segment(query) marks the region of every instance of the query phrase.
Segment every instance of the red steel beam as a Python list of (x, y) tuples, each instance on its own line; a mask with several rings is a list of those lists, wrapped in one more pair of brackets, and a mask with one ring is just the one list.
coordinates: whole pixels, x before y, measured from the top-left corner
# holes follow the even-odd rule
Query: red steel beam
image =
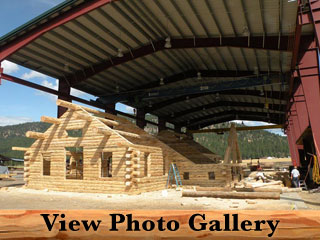
[[(98, 108), (105, 109), (105, 106), (102, 105), (95, 102), (93, 102), (83, 99), (67, 94), (65, 94), (56, 90), (39, 85), (22, 79), (9, 75), (5, 74), (1, 74), (2, 79), (15, 83), (23, 85), (29, 87), (48, 93), (59, 96), (62, 96), (74, 101), (75, 101), (91, 106)], [(130, 114), (116, 110), (113, 114), (117, 114), (128, 117), (133, 119), (137, 117)], [(143, 120), (147, 123), (149, 123), (153, 125), (157, 125), (157, 124), (153, 122), (148, 120)]]
[(118, 1), (116, 0), (89, 0), (91, 1), (86, 1), (82, 4), (73, 8), (65, 13), (62, 14), (36, 27), (32, 30), (22, 35), (8, 44), (1, 47), (0, 62), (15, 52), (28, 44), (39, 37), (43, 34), (74, 19), (89, 12), (113, 1)]
[(312, 19), (312, 23), (313, 23), (316, 35), (317, 41), (317, 46), (320, 47), (320, 2), (317, 0), (309, 0), (309, 4), (311, 12)]
[[(255, 36), (250, 38), (250, 42), (247, 37), (228, 37), (218, 38), (220, 37), (212, 38), (193, 38), (171, 39), (171, 49), (205, 48), (214, 47), (231, 47), (246, 48), (261, 49), (279, 51), (292, 51), (293, 43), (291, 36), (281, 36), (280, 38), (277, 36)], [(101, 72), (110, 68), (153, 53), (164, 50), (169, 50), (164, 46), (166, 40), (162, 39), (128, 52), (124, 53), (124, 57), (114, 57), (106, 61), (98, 63), (75, 73), (67, 77), (72, 86)]]
[(83, 99), (70, 95), (66, 94), (50, 88), (39, 85), (13, 76), (5, 74), (2, 74), (1, 77), (6, 80), (11, 82), (15, 83), (29, 87), (48, 93), (55, 95), (60, 96), (82, 103), (95, 107), (99, 108), (103, 108), (103, 106), (94, 102), (93, 102)]

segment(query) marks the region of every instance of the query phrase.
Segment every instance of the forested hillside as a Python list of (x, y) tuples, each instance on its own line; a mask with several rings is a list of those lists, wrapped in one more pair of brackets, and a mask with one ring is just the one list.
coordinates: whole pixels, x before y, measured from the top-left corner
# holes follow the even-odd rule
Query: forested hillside
[[(244, 159), (254, 158), (273, 157), (285, 157), (289, 156), (289, 150), (288, 146), (287, 137), (282, 136), (269, 132), (265, 130), (256, 130), (252, 131), (238, 131), (238, 140), (243, 160)], [(218, 135), (214, 133), (207, 133), (203, 134), (194, 134), (194, 139), (198, 142), (212, 151), (219, 154), (223, 157), (225, 150), (227, 146), (228, 138), (228, 132), (222, 135)], [(223, 127), (221, 126), (215, 126), (218, 127)]]
[(24, 147), (28, 147), (36, 140), (25, 137), (25, 132), (30, 131), (44, 132), (51, 124), (39, 122), (30, 122), (32, 123), (27, 123), (15, 125), (0, 127), (0, 154), (1, 154), (8, 157), (14, 158), (18, 158), (22, 159), (24, 152), (12, 151), (12, 146)]
[[(262, 130), (258, 131), (243, 131), (238, 133), (238, 137), (243, 160), (244, 159), (250, 158), (275, 157), (287, 157), (289, 153), (287, 138)], [(50, 124), (39, 122), (31, 122), (33, 123), (28, 123), (10, 126), (0, 127), (0, 154), (8, 157), (17, 158), (23, 158), (23, 152), (12, 151), (11, 146), (29, 147), (34, 141), (34, 139), (25, 138), (25, 133), (30, 130), (32, 131), (43, 132), (50, 126)], [(227, 145), (228, 133), (222, 135), (218, 135), (215, 133), (208, 133), (204, 134), (195, 134), (194, 139), (212, 151), (223, 156)], [(150, 127), (146, 130), (155, 133), (156, 129), (154, 127)], [(222, 127), (218, 125), (214, 127)]]

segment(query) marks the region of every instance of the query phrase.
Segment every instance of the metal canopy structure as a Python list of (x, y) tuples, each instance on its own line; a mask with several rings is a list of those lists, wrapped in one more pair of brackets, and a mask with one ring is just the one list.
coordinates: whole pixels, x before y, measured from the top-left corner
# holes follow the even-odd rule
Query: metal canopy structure
[[(0, 39), (1, 52), (0, 61), (5, 59), (55, 78), (59, 79), (59, 89), (57, 95), (64, 100), (73, 100), (70, 96), (70, 86), (98, 97), (97, 101), (90, 103), (106, 109), (113, 108), (116, 102), (122, 102), (137, 109), (137, 124), (144, 127), (144, 113), (150, 113), (159, 117), (159, 123), (167, 121), (177, 126), (195, 130), (213, 124), (238, 119), (245, 120), (264, 121), (279, 124), (285, 124), (289, 94), (293, 87), (290, 83), (294, 53), (299, 2), (283, 0), (114, 0), (72, 0), (63, 3)], [(314, 31), (311, 24), (301, 28), (300, 41), (306, 42), (313, 38)]]

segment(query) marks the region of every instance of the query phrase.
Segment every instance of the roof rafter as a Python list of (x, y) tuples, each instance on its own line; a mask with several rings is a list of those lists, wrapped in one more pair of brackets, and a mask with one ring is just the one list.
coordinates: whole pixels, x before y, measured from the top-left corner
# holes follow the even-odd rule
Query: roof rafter
[(113, 1), (111, 0), (93, 0), (91, 1), (87, 1), (79, 5), (72, 8), (67, 12), (63, 14), (51, 19), (44, 23), (21, 35), (14, 40), (8, 44), (1, 47), (2, 49), (0, 53), (0, 62), (18, 50), (34, 40), (43, 34), (74, 19), (91, 11), (105, 5)]
[[(253, 48), (275, 50), (285, 51), (289, 51), (290, 47), (289, 42), (289, 36), (281, 36), (282, 40), (280, 46), (280, 50), (278, 47), (278, 36), (273, 36), (267, 37), (266, 41), (263, 47), (263, 37), (257, 36), (251, 38), (250, 45), (248, 45), (247, 37), (235, 37), (213, 38), (193, 38), (171, 39), (172, 49), (178, 49), (220, 47), (224, 47), (229, 46), (243, 48)], [(143, 46), (130, 52), (126, 52), (122, 58), (114, 57), (110, 60), (102, 61), (92, 66), (93, 67), (83, 69), (83, 72), (85, 72), (86, 77), (84, 77), (82, 71), (80, 75), (77, 71), (74, 75), (69, 75), (68, 79), (71, 83), (73, 85), (92, 76), (113, 66), (125, 63), (130, 61), (150, 54), (158, 51), (165, 50), (165, 40), (164, 39), (153, 42), (152, 44)]]
[[(207, 127), (211, 125), (216, 124), (227, 122), (234, 120), (235, 120), (235, 117), (233, 116), (227, 116), (225, 117), (219, 118), (214, 120), (212, 119), (209, 120), (199, 124), (190, 126), (190, 125), (186, 127), (190, 130), (195, 130)], [(241, 120), (255, 121), (259, 121), (266, 122), (266, 121), (265, 117), (257, 116), (253, 116), (247, 117), (245, 116), (241, 116)], [(279, 122), (275, 119), (270, 118), (270, 123), (273, 123), (278, 124)]]
[[(205, 110), (226, 106), (233, 108), (234, 107), (249, 107), (265, 109), (265, 104), (261, 103), (240, 102), (230, 101), (218, 101), (216, 102), (215, 102), (200, 106), (188, 109), (174, 114), (174, 118), (179, 118), (186, 115), (200, 111)], [(274, 103), (269, 105), (269, 109), (271, 110), (282, 111), (280, 110), (285, 111), (286, 104), (274, 104)], [(169, 117), (171, 116), (166, 116)]]
[[(163, 79), (165, 85), (173, 83), (184, 80), (190, 78), (198, 77), (197, 73), (201, 72), (201, 77), (213, 78), (211, 77), (220, 78), (224, 78), (229, 77), (233, 78), (249, 76), (254, 76), (254, 73), (251, 71), (241, 71), (221, 70), (189, 70), (187, 71), (178, 73), (167, 77)], [(138, 88), (132, 89), (130, 91), (145, 89), (154, 88), (159, 87), (159, 81), (157, 80), (158, 81), (151, 82)], [(267, 72), (263, 72), (260, 74), (267, 74)]]
[(204, 121), (207, 120), (211, 120), (216, 121), (214, 120), (220, 117), (227, 116), (233, 117), (232, 121), (233, 120), (237, 120), (236, 117), (238, 114), (238, 119), (246, 117), (261, 117), (265, 121), (271, 119), (277, 120), (277, 114), (269, 113), (269, 119), (268, 117), (267, 119), (268, 113), (264, 112), (246, 111), (224, 111), (219, 113), (207, 115), (202, 117), (190, 120), (187, 126), (191, 126), (199, 124)]
[[(178, 103), (186, 100), (186, 96), (181, 96), (174, 98), (153, 104), (153, 106), (147, 110), (150, 112), (152, 112), (176, 103)], [(244, 95), (264, 98), (265, 97), (260, 95), (260, 91), (256, 90), (227, 90), (219, 93), (220, 97), (224, 95)], [(214, 94), (210, 93), (207, 94), (205, 93), (201, 94), (197, 94), (191, 95), (189, 93), (189, 100), (207, 95), (215, 95), (215, 92)], [(279, 96), (279, 92), (273, 92), (273, 97), (276, 99), (280, 99)], [(270, 98), (271, 96), (271, 92), (267, 91), (264, 94)], [(285, 100), (285, 99), (283, 95), (281, 100)]]

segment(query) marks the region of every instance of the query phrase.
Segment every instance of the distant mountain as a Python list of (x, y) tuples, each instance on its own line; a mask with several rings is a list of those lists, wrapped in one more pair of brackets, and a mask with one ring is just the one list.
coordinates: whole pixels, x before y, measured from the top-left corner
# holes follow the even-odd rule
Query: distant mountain
[(24, 153), (19, 151), (12, 151), (12, 146), (24, 147), (28, 147), (32, 146), (30, 145), (36, 140), (25, 137), (25, 133), (28, 131), (44, 132), (45, 131), (49, 128), (51, 124), (40, 122), (29, 122), (31, 123), (26, 123), (22, 124), (0, 127), (0, 154), (1, 154), (8, 157), (14, 158), (18, 158), (22, 159)]
[[(243, 159), (269, 157), (267, 156), (276, 157), (285, 157), (289, 156), (289, 152), (287, 138), (282, 136), (277, 135), (264, 130), (257, 130), (255, 131), (244, 131), (238, 132), (238, 139)], [(25, 137), (25, 133), (28, 131), (44, 132), (49, 128), (50, 124), (39, 122), (30, 122), (32, 123), (27, 123), (15, 125), (0, 127), (0, 154), (12, 158), (23, 158), (23, 152), (13, 151), (11, 150), (12, 146), (28, 147), (36, 140)], [(226, 147), (227, 147), (228, 133), (222, 135), (218, 135), (215, 133), (206, 133), (204, 134), (194, 134), (194, 139), (198, 142), (212, 151), (219, 154), (223, 157)], [(148, 124), (146, 130), (152, 134), (156, 134), (157, 130), (154, 126)], [(147, 119), (151, 121), (156, 122), (152, 117), (147, 115)], [(211, 127), (225, 127), (225, 125), (219, 124)]]

